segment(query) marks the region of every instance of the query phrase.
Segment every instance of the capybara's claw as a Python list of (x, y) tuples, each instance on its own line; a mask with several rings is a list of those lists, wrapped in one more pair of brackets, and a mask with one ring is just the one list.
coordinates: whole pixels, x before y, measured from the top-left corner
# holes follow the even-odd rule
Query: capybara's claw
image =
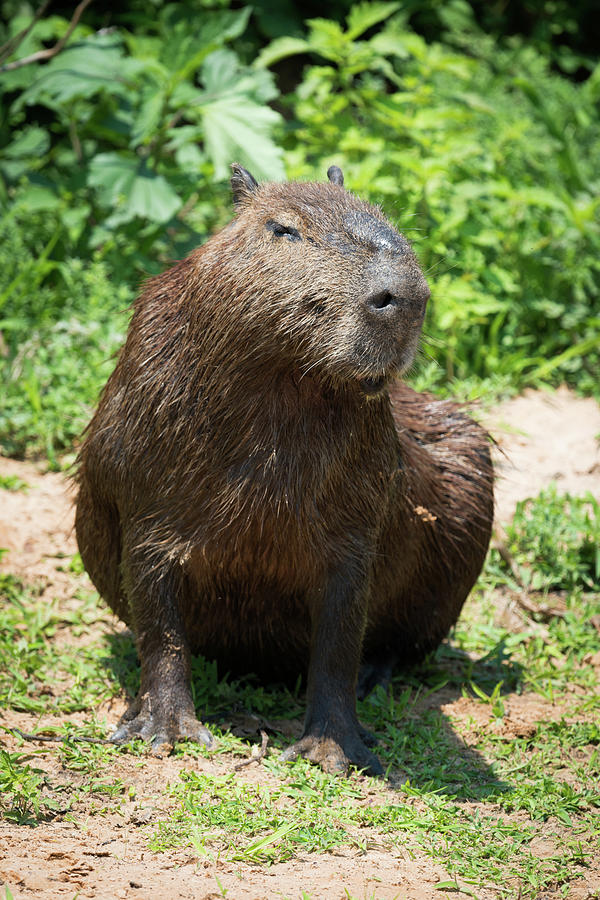
[(369, 751), (358, 735), (344, 741), (344, 745), (333, 738), (307, 735), (286, 749), (281, 756), (282, 761), (291, 761), (302, 755), (310, 761), (319, 764), (328, 774), (347, 774), (350, 766), (363, 770), (370, 775), (378, 776), (383, 775), (383, 769), (377, 757)]
[(150, 743), (153, 755), (161, 756), (167, 755), (171, 752), (176, 741), (181, 740), (188, 740), (205, 745), (208, 749), (212, 749), (215, 744), (214, 738), (208, 729), (194, 716), (189, 714), (182, 714), (178, 716), (161, 716), (158, 712), (149, 713), (142, 710), (133, 718), (127, 719), (125, 714), (110, 740), (117, 744), (122, 744), (136, 738), (143, 740)]

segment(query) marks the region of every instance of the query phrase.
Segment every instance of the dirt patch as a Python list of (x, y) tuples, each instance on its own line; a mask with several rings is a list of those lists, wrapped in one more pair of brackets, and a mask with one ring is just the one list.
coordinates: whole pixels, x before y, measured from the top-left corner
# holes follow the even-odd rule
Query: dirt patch
[(72, 594), (72, 580), (67, 572), (61, 572), (60, 560), (72, 556), (77, 549), (73, 525), (73, 500), (70, 482), (62, 474), (44, 471), (32, 463), (0, 458), (0, 474), (21, 479), (28, 487), (24, 490), (12, 491), (0, 490), (0, 547), (8, 550), (0, 564), (0, 568), (44, 586), (44, 593), (51, 592), (52, 596), (67, 597)]
[(495, 455), (496, 487), (496, 519), (500, 522), (507, 522), (513, 515), (517, 502), (536, 495), (554, 481), (559, 491), (582, 495), (589, 490), (596, 497), (600, 497), (600, 405), (591, 398), (580, 398), (564, 386), (553, 393), (529, 390), (522, 395), (506, 401), (487, 415), (484, 421), (499, 445)]
[[(356, 848), (342, 848), (334, 853), (300, 854), (292, 860), (266, 868), (219, 859), (203, 861), (184, 849), (155, 854), (148, 849), (148, 838), (169, 801), (164, 791), (185, 767), (219, 775), (232, 770), (232, 758), (188, 760), (120, 757), (116, 762), (110, 778), (120, 778), (129, 789), (129, 795), (112, 809), (93, 797), (80, 801), (75, 822), (67, 814), (32, 828), (0, 821), (0, 882), (9, 885), (16, 900), (28, 898), (150, 898), (230, 898), (248, 900), (277, 897), (341, 900), (345, 898), (388, 900), (395, 897), (429, 900), (443, 896), (435, 884), (451, 880), (447, 872), (407, 839), (401, 849), (383, 846), (376, 832), (362, 828)], [(517, 501), (536, 494), (553, 479), (562, 490), (600, 494), (600, 408), (593, 400), (581, 400), (565, 389), (551, 395), (533, 391), (502, 405), (486, 418), (503, 454), (498, 456), (497, 512), (500, 522), (509, 519)], [(41, 601), (56, 598), (65, 605), (73, 604), (73, 578), (67, 567), (75, 550), (72, 501), (66, 477), (44, 472), (29, 463), (0, 459), (0, 474), (17, 476), (29, 485), (28, 491), (0, 491), (0, 546), (8, 550), (0, 562), (0, 568), (44, 586)], [(502, 724), (492, 724), (490, 708), (472, 699), (447, 695), (436, 700), (449, 720), (461, 723), (464, 741), (479, 729), (503, 729), (507, 736), (530, 737), (539, 720), (554, 721), (568, 716), (568, 708), (532, 695), (510, 696)], [(593, 862), (585, 878), (574, 885), (569, 896), (584, 899), (600, 892), (599, 866)], [(11, 712), (2, 717), (3, 724), (30, 732), (38, 721), (33, 715)], [(258, 766), (245, 769), (242, 778), (268, 785), (271, 775)], [(58, 782), (66, 776), (55, 756), (44, 759), (47, 774)], [(100, 709), (115, 724), (125, 705), (119, 698)], [(556, 845), (541, 832), (536, 845), (541, 856), (553, 853)], [(121, 631), (123, 627), (107, 614), (98, 627), (105, 631)], [(10, 750), (18, 749), (16, 739), (2, 734), (0, 744)], [(476, 891), (480, 900), (499, 896), (493, 887)], [(390, 789), (382, 786), (374, 792), (389, 795)], [(84, 715), (74, 714), (69, 719), (75, 723)]]
[[(85, 833), (69, 823), (54, 826), (52, 835), (32, 853), (30, 839), (18, 835), (7, 842), (0, 833), (0, 854), (6, 853), (7, 864), (0, 863), (0, 879), (14, 886), (15, 898), (43, 897), (54, 900), (75, 896), (103, 899), (166, 897), (211, 900), (225, 896), (243, 900), (261, 900), (265, 898), (301, 897), (303, 891), (311, 897), (344, 900), (349, 895), (360, 900), (375, 896), (380, 900), (390, 900), (399, 896), (420, 900), (441, 896), (434, 885), (448, 878), (443, 869), (424, 859), (420, 861), (391, 856), (388, 852), (371, 847), (364, 853), (342, 851), (334, 857), (299, 856), (291, 861), (265, 868), (237, 865), (221, 860), (216, 862), (200, 861), (183, 852), (153, 854), (147, 850), (145, 828), (104, 818), (102, 831), (97, 831), (95, 822), (89, 823)], [(483, 892), (482, 897), (493, 897), (492, 892)]]

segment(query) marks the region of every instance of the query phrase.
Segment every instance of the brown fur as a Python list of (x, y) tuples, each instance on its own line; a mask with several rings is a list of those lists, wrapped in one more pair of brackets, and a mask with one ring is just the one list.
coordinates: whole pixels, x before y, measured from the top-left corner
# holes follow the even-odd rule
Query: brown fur
[(140, 734), (159, 748), (183, 736), (211, 743), (210, 733), (196, 720), (189, 685), (189, 650), (217, 659), (228, 671), (253, 671), (272, 680), (308, 671), (306, 733), (287, 755), (302, 753), (333, 771), (350, 763), (381, 771), (355, 715), (356, 678), (362, 653), (364, 691), (397, 663), (413, 662), (435, 647), (453, 625), (484, 561), (492, 520), (492, 477), (486, 434), (452, 403), (436, 401), (393, 380), (412, 361), (429, 293), (410, 246), (375, 209), (345, 191), (340, 170), (330, 170), (331, 184), (257, 184), (245, 170), (234, 166), (233, 184), (238, 214), (229, 226), (168, 272), (151, 280), (136, 305), (125, 346), (89, 427), (79, 457), (76, 532), (84, 564), (106, 602), (136, 633), (142, 668), (141, 692), (115, 735), (121, 741)]

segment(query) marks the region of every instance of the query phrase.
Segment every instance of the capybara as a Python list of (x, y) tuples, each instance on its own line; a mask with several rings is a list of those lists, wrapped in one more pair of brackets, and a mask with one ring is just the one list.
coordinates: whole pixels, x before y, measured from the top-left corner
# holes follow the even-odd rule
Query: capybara
[(257, 183), (249, 172), (234, 164), (232, 184), (236, 215), (232, 222), (172, 269), (150, 280), (135, 306), (125, 345), (85, 436), (78, 459), (77, 536), (83, 563), (104, 600), (135, 632), (141, 667), (141, 688), (113, 737), (118, 742), (141, 736), (159, 753), (181, 737), (212, 745), (211, 733), (197, 720), (190, 685), (190, 652), (203, 654), (231, 673), (252, 672), (271, 681), (306, 675), (306, 714), (302, 738), (283, 754), (288, 760), (302, 754), (330, 771), (345, 771), (350, 764), (377, 774), (383, 770), (356, 715), (357, 678), (364, 693), (396, 665), (415, 662), (439, 644), (455, 621), (481, 569), (489, 540), (493, 511), (492, 473), (487, 434), (455, 405), (416, 392), (396, 380), (413, 361), (430, 292), (409, 242), (373, 207), (344, 189), (341, 169), (331, 166), (328, 183)]

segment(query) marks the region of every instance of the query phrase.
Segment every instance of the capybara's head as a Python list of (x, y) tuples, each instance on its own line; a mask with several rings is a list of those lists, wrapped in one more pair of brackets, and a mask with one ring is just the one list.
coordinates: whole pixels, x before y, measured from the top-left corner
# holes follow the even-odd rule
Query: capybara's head
[[(338, 383), (354, 382), (367, 394), (378, 394), (389, 380), (412, 364), (430, 291), (409, 242), (393, 228), (377, 207), (371, 206), (344, 189), (342, 171), (333, 165), (328, 171), (329, 183), (257, 183), (250, 173), (237, 164), (233, 166), (232, 186), (237, 216), (216, 240), (211, 258), (218, 269), (220, 289), (228, 285), (221, 302), (232, 304), (240, 335), (246, 334), (254, 351), (272, 359), (280, 355), (301, 377), (308, 374)], [(249, 335), (254, 323), (260, 331), (260, 344)]]

